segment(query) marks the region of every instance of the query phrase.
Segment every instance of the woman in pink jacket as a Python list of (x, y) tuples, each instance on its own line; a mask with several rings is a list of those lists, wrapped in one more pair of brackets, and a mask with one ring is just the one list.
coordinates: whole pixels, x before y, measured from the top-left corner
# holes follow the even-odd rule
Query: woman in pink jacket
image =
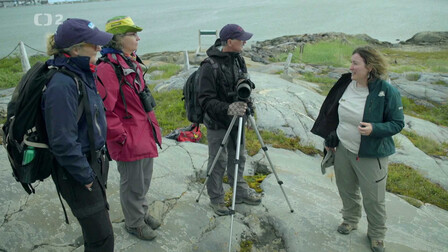
[(112, 41), (102, 49), (97, 71), (98, 79), (96, 84), (99, 92), (104, 101), (104, 105), (106, 109), (107, 129), (107, 145), (111, 158), (117, 161), (118, 170), (120, 174), (120, 199), (125, 221), (125, 227), (128, 232), (144, 240), (153, 240), (156, 236), (155, 230), (162, 224), (148, 213), (148, 203), (146, 199), (146, 195), (149, 189), (153, 171), (153, 159), (158, 156), (157, 145), (161, 146), (161, 132), (153, 109), (155, 102), (145, 83), (144, 77), (143, 64), (135, 53), (140, 39), (138, 33), (143, 29), (136, 26), (130, 17), (120, 16), (109, 20), (106, 25), (106, 31), (115, 35)]

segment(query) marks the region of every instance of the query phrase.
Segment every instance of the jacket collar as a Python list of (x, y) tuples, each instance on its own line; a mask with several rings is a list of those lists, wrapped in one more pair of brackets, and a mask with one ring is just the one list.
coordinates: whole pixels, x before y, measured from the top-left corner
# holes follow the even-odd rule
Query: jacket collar
[(85, 56), (71, 57), (69, 58), (62, 55), (58, 55), (60, 56), (55, 56), (54, 59), (51, 59), (47, 61), (47, 65), (52, 66), (54, 66), (60, 68), (64, 67), (78, 75), (80, 78), (90, 86), (93, 82), (92, 81), (88, 81), (89, 79), (93, 80), (93, 75), (90, 69), (90, 57)]
[(213, 45), (206, 51), (207, 55), (210, 56), (224, 58), (235, 58), (240, 57), (241, 54), (238, 52), (222, 52), (221, 40), (219, 39), (217, 39)]

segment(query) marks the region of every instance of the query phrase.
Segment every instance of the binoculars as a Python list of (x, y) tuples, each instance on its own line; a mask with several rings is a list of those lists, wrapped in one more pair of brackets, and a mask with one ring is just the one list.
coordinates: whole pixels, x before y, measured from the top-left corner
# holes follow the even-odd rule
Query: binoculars
[(142, 92), (141, 92), (138, 94), (145, 111), (145, 112), (149, 112), (153, 110), (153, 109), (156, 105), (155, 100), (152, 95), (148, 87), (145, 84), (145, 87)]

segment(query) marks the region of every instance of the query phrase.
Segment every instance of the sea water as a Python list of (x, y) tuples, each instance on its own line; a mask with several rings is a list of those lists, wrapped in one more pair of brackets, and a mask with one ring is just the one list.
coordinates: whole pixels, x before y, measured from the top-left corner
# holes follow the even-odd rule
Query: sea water
[[(199, 38), (197, 30), (218, 30), (227, 23), (239, 23), (245, 30), (255, 34), (248, 44), (285, 35), (291, 35), (327, 32), (342, 32), (350, 34), (358, 34), (363, 33), (381, 41), (397, 42), (409, 39), (417, 32), (426, 31), (448, 31), (448, 0), (372, 0), (368, 1), (348, 0), (229, 0), (222, 1), (206, 0), (114, 0), (105, 1), (50, 5), (34, 5), (5, 8), (0, 8), (0, 57), (7, 56), (21, 40), (32, 49), (27, 48), (28, 54), (32, 55), (39, 51), (45, 51), (46, 37), (55, 31), (58, 24), (67, 18), (74, 17), (88, 19), (104, 30), (107, 19), (119, 15), (129, 15), (143, 30), (140, 34), (139, 55), (150, 52), (196, 50)], [(203, 37), (203, 44), (212, 44), (215, 37)]]

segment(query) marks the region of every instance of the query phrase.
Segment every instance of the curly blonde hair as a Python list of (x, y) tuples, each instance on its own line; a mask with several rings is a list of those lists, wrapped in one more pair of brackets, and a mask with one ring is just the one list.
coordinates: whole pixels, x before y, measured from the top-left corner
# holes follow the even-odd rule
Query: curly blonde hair
[(50, 56), (56, 56), (63, 53), (70, 53), (70, 52), (72, 49), (81, 47), (87, 43), (83, 42), (70, 46), (72, 47), (66, 48), (57, 48), (56, 44), (55, 43), (55, 36), (56, 35), (52, 34), (48, 36), (47, 41), (46, 48), (47, 46), (47, 54)]
[(363, 58), (364, 62), (366, 65), (366, 67), (371, 67), (372, 69), (369, 75), (370, 75), (369, 79), (378, 78), (378, 79), (382, 79), (384, 80), (388, 78), (387, 74), (387, 69), (388, 65), (386, 60), (384, 56), (377, 50), (374, 48), (370, 46), (362, 46), (364, 47), (359, 47), (354, 50), (352, 54), (353, 55), (357, 53), (358, 54)]

